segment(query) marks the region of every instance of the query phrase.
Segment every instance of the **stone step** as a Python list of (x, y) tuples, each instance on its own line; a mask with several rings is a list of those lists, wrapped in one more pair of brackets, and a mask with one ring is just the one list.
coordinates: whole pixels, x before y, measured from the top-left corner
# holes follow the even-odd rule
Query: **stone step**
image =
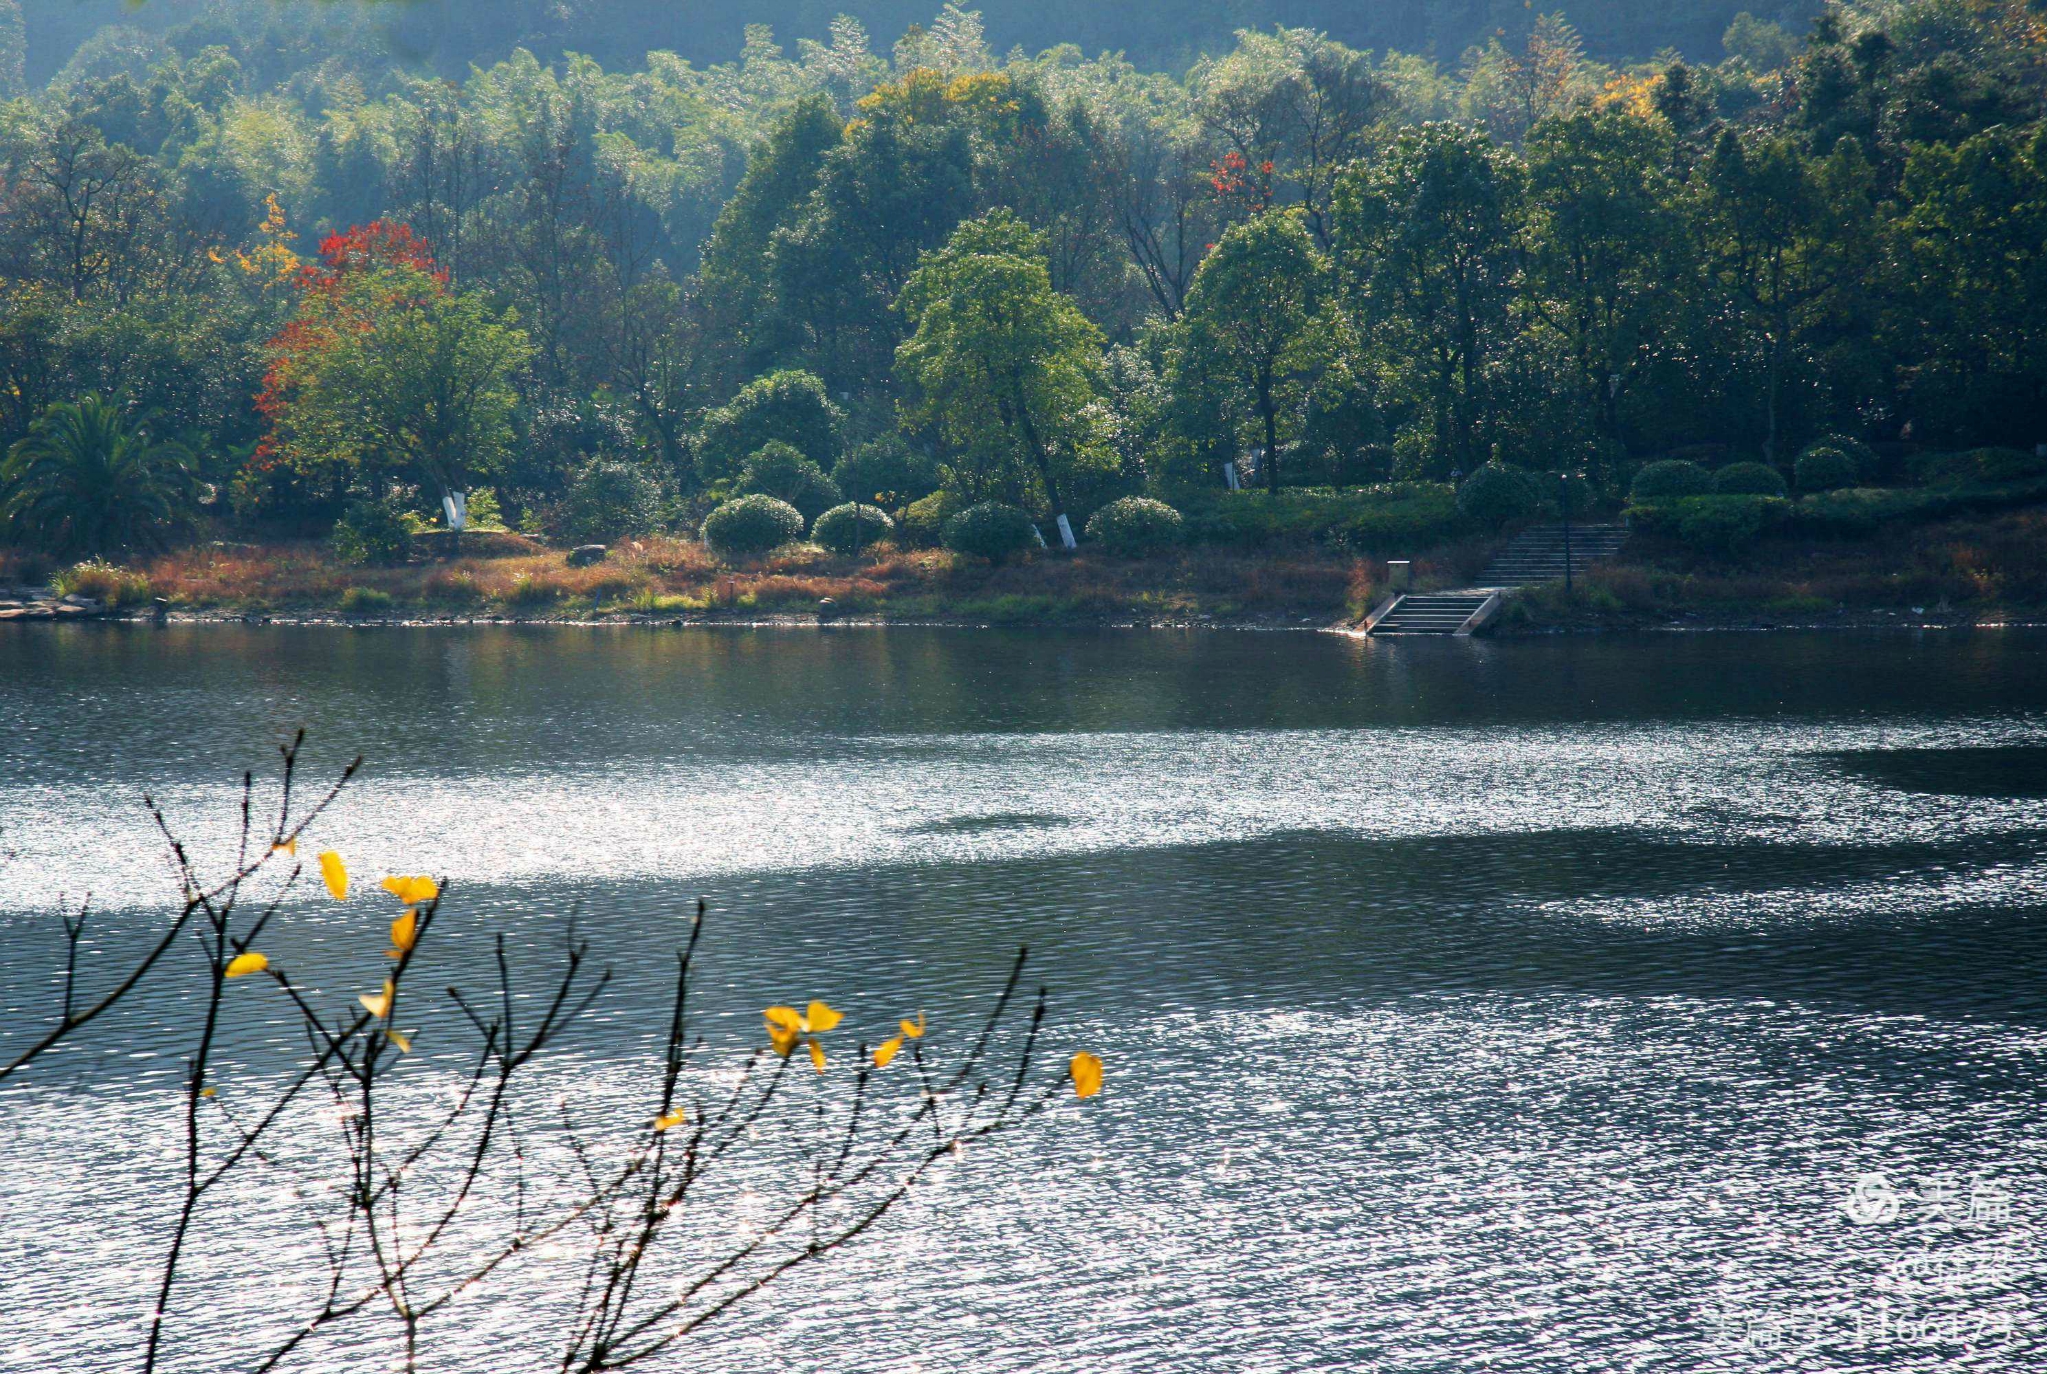
[(1397, 601), (1392, 609), (1375, 623), (1370, 632), (1374, 635), (1396, 635), (1401, 634), (1451, 636), (1457, 634), (1487, 602), (1490, 594), (1456, 593), (1409, 594)]
[(1525, 530), (1495, 557), (1481, 580), (1488, 586), (1513, 587), (1559, 580), (1582, 571), (1594, 563), (1613, 557), (1627, 541), (1629, 531), (1625, 526), (1609, 524), (1572, 525), (1567, 539), (1561, 524)]

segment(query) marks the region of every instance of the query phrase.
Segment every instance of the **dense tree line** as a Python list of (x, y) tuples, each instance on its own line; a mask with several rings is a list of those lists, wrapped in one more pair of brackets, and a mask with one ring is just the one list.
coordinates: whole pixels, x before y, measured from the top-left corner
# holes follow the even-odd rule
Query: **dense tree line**
[(550, 519), (585, 478), (653, 484), (671, 512), (740, 490), (790, 485), (903, 506), (941, 486), (957, 502), (998, 497), (1077, 521), (1116, 496), (1217, 491), (1240, 459), (1269, 487), (1442, 477), (1491, 462), (1615, 481), (1647, 457), (1707, 443), (1782, 466), (1814, 435), (2032, 445), (2040, 434), (2047, 296), (2047, 24), (2025, 0), (1896, 0), (1823, 10), (1803, 34), (1742, 14), (1716, 62), (1601, 63), (1560, 14), (1467, 50), (1456, 63), (1355, 49), (1311, 29), (1252, 30), (1175, 77), (1068, 48), (998, 57), (977, 15), (951, 7), (880, 54), (852, 19), (789, 54), (756, 29), (739, 61), (702, 67), (657, 51), (625, 70), (519, 52), (452, 82), (356, 59), (282, 63), (273, 28), (237, 26), (226, 9), (141, 64), (77, 60), (50, 86), (0, 106), (0, 441), (12, 445), (79, 396), (115, 397), (166, 453), (187, 454), (208, 509), (258, 527), (323, 527), (351, 500), (492, 485), (509, 519)]
[[(30, 78), (40, 85), (68, 63), (101, 64), (166, 43), (188, 49), (239, 37), (269, 86), (293, 70), (339, 57), (371, 72), (394, 62), (459, 80), (472, 65), (492, 65), (521, 47), (552, 63), (575, 51), (609, 66), (634, 65), (650, 49), (669, 50), (700, 64), (729, 59), (752, 24), (794, 37), (827, 40), (831, 17), (848, 14), (873, 34), (896, 34), (931, 20), (932, 0), (847, 0), (828, 6), (805, 0), (408, 0), (404, 4), (289, 0), (5, 0), (24, 7)], [(999, 52), (1073, 44), (1089, 54), (1117, 50), (1148, 70), (1182, 69), (1201, 55), (1228, 49), (1238, 28), (1311, 27), (1354, 47), (1432, 54), (1448, 61), (1497, 35), (1512, 43), (1525, 36), (1538, 14), (1521, 0), (1176, 0), (1141, 6), (1102, 4), (1084, 0), (982, 0), (989, 43)], [(1571, 10), (1592, 51), (1608, 60), (1641, 59), (1668, 48), (1690, 57), (1718, 57), (1721, 34), (1740, 11), (1750, 11), (1797, 29), (1819, 11), (1819, 0), (1686, 0), (1685, 4), (1645, 5), (1636, 0), (1580, 0)]]

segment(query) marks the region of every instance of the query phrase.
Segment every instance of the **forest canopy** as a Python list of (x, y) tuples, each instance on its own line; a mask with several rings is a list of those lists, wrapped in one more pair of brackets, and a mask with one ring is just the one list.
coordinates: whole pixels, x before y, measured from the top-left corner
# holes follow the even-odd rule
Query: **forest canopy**
[[(946, 8), (918, 22), (860, 5), (790, 46), (755, 24), (724, 61), (616, 46), (658, 40), (676, 24), (626, 3), (511, 7), (487, 26), (480, 7), (152, 2), (89, 34), (55, 23), (48, 6), (0, 0), (0, 300), (0, 448), (86, 395), (117, 402), (214, 519), (275, 531), (323, 531), (354, 504), (398, 499), (430, 513), (441, 497), (487, 482), (507, 521), (541, 529), (602, 485), (680, 524), (742, 490), (788, 499), (1007, 501), (1077, 525), (1113, 499), (1214, 490), (1247, 454), (1268, 486), (1438, 479), (1486, 465), (1579, 472), (1610, 489), (1652, 458), (1703, 445), (1783, 470), (1815, 439), (2033, 445), (2047, 381), (2047, 20), (2029, 0), (1884, 0), (1760, 15), (1701, 4), (1654, 22), (1614, 3), (1497, 15), (1487, 4), (1227, 6), (1300, 24), (1221, 29), (1203, 7), (1171, 39), (1114, 33), (1108, 7)], [(857, 15), (903, 24), (886, 44)], [(692, 36), (714, 41), (716, 5)]]

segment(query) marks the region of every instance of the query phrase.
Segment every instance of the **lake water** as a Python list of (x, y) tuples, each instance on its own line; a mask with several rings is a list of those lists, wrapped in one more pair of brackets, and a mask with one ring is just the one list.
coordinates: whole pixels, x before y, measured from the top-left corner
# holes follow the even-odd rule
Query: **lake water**
[[(911, 1371), (2038, 1369), (2047, 1201), (2047, 633), (1702, 635), (1536, 641), (1369, 641), (1302, 633), (315, 628), (69, 626), (0, 633), (0, 1047), (52, 1004), (57, 901), (92, 893), (101, 968), (149, 926), (173, 892), (139, 796), (150, 788), (198, 854), (226, 843), (237, 777), (303, 724), (313, 777), (362, 752), (367, 768), (317, 832), (361, 873), (446, 873), (452, 977), (474, 975), (483, 933), (503, 930), (520, 959), (548, 958), (571, 912), (617, 983), (545, 1080), (583, 1108), (643, 1099), (676, 939), (697, 894), (711, 902), (701, 1008), (714, 1043), (748, 1042), (765, 1002), (820, 996), (870, 1022), (917, 1006), (956, 1036), (1024, 941), (1053, 993), (1054, 1051), (1099, 1050), (1110, 1084), (1095, 1102), (1063, 1105), (1024, 1138), (970, 1153), (854, 1249), (780, 1281), (666, 1367), (905, 1374)], [(0, 1369), (132, 1370), (175, 1159), (180, 997), (171, 978), (0, 1098)], [(228, 1369), (304, 1309), (286, 1273), (317, 1246), (290, 1187), (266, 1182), (236, 1201), (174, 1310), (175, 1369)], [(434, 1343), (438, 1369), (546, 1369), (559, 1357), (559, 1305), (518, 1285), (470, 1301)], [(267, 943), (339, 1003), (378, 965), (382, 908), (294, 899)], [(251, 988), (228, 1026), (227, 1094), (289, 1047), (284, 1020)], [(299, 1367), (386, 1368), (390, 1332), (370, 1324)], [(1882, 1172), (1899, 1210), (1857, 1221), (1842, 1204)], [(423, 1037), (411, 1090), (430, 1097), (446, 1069)]]

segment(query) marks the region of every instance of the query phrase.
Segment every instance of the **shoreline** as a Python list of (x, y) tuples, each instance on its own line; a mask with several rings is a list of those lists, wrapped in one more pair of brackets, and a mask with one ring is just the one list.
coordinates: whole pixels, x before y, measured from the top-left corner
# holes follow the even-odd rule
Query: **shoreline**
[[(331, 612), (281, 612), (246, 610), (172, 611), (160, 622), (151, 612), (122, 608), (22, 617), (13, 623), (43, 625), (90, 623), (152, 626), (226, 625), (363, 630), (444, 628), (681, 629), (785, 629), (790, 630), (875, 629), (1193, 631), (1333, 634), (1358, 639), (1373, 638), (1355, 621), (1289, 616), (1081, 620), (1056, 618), (996, 620), (980, 617), (923, 616), (903, 619), (857, 615), (779, 614), (739, 617), (634, 613), (594, 616), (445, 615), (371, 616)], [(1851, 612), (1825, 619), (1788, 620), (1690, 615), (1676, 622), (1623, 624), (1535, 624), (1502, 627), (1474, 637), (1491, 641), (1650, 635), (1904, 631), (1986, 631), (2047, 629), (2047, 614), (2014, 613), (1991, 619), (1957, 613), (1945, 618), (1875, 611)], [(1381, 636), (1387, 640), (1454, 638), (1454, 636)]]

